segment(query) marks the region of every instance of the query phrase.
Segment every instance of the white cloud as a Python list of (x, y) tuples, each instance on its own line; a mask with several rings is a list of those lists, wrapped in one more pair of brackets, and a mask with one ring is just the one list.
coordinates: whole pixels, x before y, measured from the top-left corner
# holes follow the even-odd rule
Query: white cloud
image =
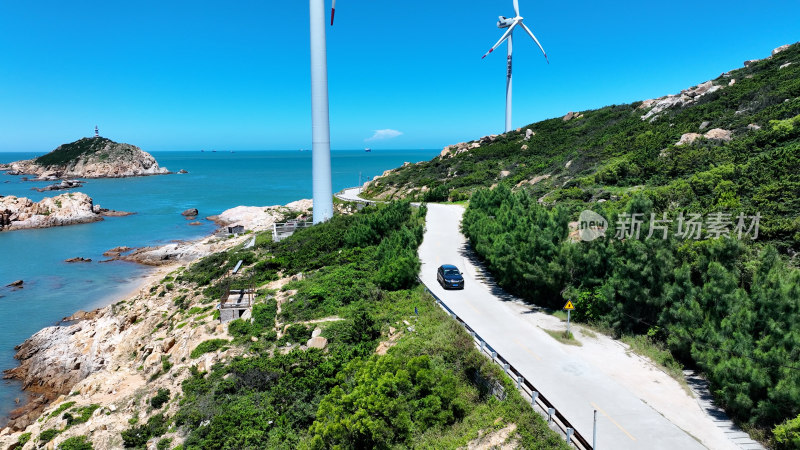
[(397, 130), (389, 129), (383, 129), (381, 130), (374, 130), (374, 134), (372, 137), (365, 139), (366, 142), (380, 140), (392, 139), (397, 137), (403, 134), (403, 133)]

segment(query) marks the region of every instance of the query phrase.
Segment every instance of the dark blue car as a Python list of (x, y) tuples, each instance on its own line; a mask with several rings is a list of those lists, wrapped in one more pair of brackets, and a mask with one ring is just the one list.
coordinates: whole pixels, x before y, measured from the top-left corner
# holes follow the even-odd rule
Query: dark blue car
[(439, 267), (437, 273), (437, 280), (444, 289), (464, 289), (464, 279), (461, 273), (457, 267), (453, 265), (446, 264)]

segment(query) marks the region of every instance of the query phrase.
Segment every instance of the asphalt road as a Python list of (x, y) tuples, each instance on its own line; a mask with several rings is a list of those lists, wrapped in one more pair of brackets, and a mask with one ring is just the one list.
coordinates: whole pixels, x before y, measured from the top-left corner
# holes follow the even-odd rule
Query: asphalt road
[[(579, 357), (523, 316), (524, 312), (511, 306), (505, 293), (484, 276), (468, 251), (465, 239), (459, 229), (463, 208), (459, 206), (429, 204), (424, 240), (419, 250), (422, 265), (420, 278), (452, 310), (540, 390), (590, 443), (592, 439), (593, 410), (598, 410), (598, 434), (597, 449), (675, 449), (686, 450), (706, 448), (697, 441), (598, 368), (595, 362)], [(445, 263), (457, 265), (464, 273), (465, 289), (457, 291), (444, 291), (436, 280), (436, 268)]]

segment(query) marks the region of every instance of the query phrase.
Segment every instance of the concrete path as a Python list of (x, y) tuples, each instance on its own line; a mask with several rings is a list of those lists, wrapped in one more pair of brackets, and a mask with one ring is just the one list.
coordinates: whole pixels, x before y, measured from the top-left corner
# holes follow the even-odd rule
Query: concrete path
[(348, 188), (335, 195), (338, 198), (345, 201), (356, 201), (361, 202), (374, 203), (374, 201), (368, 200), (363, 199), (359, 197), (360, 192), (361, 194), (362, 188), (360, 187), (356, 187), (352, 188)]
[[(539, 389), (591, 443), (593, 409), (598, 411), (598, 449), (734, 449), (738, 448), (713, 423), (684, 388), (645, 359), (632, 354), (624, 345), (607, 337), (575, 329), (577, 337), (585, 344), (581, 347), (561, 344), (543, 330), (563, 330), (563, 324), (554, 317), (533, 311), (495, 285), (468, 249), (460, 228), (463, 206), (429, 204), (424, 240), (419, 250), (422, 265), (420, 278), (450, 308)], [(459, 291), (444, 291), (436, 280), (436, 268), (445, 263), (457, 265), (464, 273), (466, 289)]]

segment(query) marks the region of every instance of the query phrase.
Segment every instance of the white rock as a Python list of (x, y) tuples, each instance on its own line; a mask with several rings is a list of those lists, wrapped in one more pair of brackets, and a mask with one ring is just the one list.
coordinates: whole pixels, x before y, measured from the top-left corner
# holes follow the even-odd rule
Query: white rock
[(778, 48), (772, 49), (771, 56), (774, 56), (779, 53), (783, 51), (788, 49), (791, 46), (788, 44), (777, 47)]
[(707, 139), (719, 140), (729, 142), (732, 138), (732, 133), (730, 130), (726, 130), (718, 128), (714, 129), (710, 130), (704, 135)]
[(684, 133), (679, 140), (675, 145), (690, 145), (697, 139), (702, 137), (702, 135), (698, 133)]
[(531, 137), (536, 135), (534, 131), (530, 129), (526, 129), (526, 133), (524, 139), (526, 141), (530, 140)]
[(308, 348), (312, 348), (323, 349), (327, 346), (327, 339), (323, 337), (319, 336), (315, 337), (313, 337), (309, 339), (306, 345)]

